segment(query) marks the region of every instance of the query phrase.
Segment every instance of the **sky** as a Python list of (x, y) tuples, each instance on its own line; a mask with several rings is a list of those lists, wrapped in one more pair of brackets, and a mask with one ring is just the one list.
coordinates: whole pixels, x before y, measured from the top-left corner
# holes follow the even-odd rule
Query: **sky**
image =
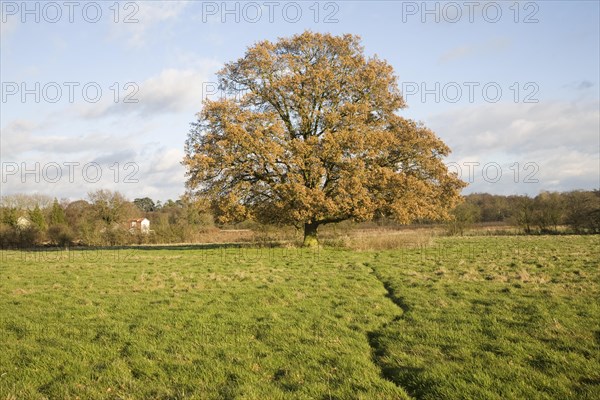
[(598, 1), (427, 1), (312, 1), (213, 2), (209, 1), (1, 1), (0, 76), (1, 86), (0, 121), (1, 195), (34, 192), (75, 201), (98, 189), (118, 190), (131, 200), (147, 196), (155, 200), (175, 199), (185, 193), (184, 142), (205, 98), (214, 99), (223, 95), (215, 90), (215, 74), (224, 64), (242, 57), (246, 49), (259, 41), (286, 37), (308, 30), (338, 34), (350, 33), (361, 36), (365, 54), (387, 60), (393, 67), (408, 107), (399, 112), (402, 116), (425, 123), (453, 150), (444, 162), (470, 185), (462, 193), (525, 194), (534, 196), (542, 190), (559, 191), (600, 188), (600, 9)]

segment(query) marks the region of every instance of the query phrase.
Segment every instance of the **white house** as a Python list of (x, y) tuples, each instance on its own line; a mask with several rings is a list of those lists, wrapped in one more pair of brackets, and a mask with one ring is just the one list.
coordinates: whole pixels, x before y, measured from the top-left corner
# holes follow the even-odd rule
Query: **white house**
[(31, 226), (32, 223), (31, 222), (28, 218), (22, 216), (17, 219), (17, 223), (16, 224), (19, 229), (25, 229)]
[(140, 232), (143, 234), (148, 234), (150, 231), (150, 221), (146, 218), (139, 218), (137, 219), (133, 219), (129, 220), (129, 231), (132, 233)]

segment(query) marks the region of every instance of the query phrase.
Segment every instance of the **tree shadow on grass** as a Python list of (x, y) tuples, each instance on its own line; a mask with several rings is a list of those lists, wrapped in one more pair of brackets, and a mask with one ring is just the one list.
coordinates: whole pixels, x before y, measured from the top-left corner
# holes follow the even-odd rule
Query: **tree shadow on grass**
[(160, 244), (126, 245), (104, 246), (72, 246), (67, 248), (55, 246), (41, 246), (21, 248), (0, 248), (0, 250), (26, 251), (31, 252), (43, 252), (80, 251), (118, 250), (172, 250), (176, 251), (187, 250), (203, 250), (247, 248), (283, 248), (287, 246), (287, 243), (275, 242), (269, 243), (259, 242), (236, 242), (234, 243), (209, 243), (187, 244)]

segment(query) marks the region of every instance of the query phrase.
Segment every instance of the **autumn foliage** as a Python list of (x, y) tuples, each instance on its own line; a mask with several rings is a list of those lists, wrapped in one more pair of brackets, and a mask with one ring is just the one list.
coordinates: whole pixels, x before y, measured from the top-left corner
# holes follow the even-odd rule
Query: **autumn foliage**
[(386, 215), (406, 224), (416, 219), (438, 220), (448, 218), (448, 212), (457, 202), (464, 183), (448, 171), (442, 159), (450, 150), (428, 127), (397, 115), (405, 105), (392, 68), (385, 60), (365, 56), (358, 36), (350, 35), (337, 36), (306, 32), (277, 42), (263, 41), (249, 48), (243, 58), (225, 65), (218, 75), (221, 88), (229, 95), (225, 98), (206, 101), (186, 140), (184, 164), (188, 171), (187, 187), (211, 202), (218, 221), (227, 222), (246, 219), (299, 225), (304, 227), (306, 245), (315, 244), (318, 225), (351, 219), (360, 221)]

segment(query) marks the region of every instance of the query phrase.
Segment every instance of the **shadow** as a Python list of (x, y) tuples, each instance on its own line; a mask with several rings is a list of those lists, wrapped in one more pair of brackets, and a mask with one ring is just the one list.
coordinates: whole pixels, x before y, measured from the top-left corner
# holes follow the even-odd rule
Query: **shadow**
[(393, 359), (393, 357), (387, 357), (387, 351), (382, 339), (384, 339), (384, 335), (378, 331), (372, 331), (367, 333), (368, 342), (371, 349), (372, 362), (379, 368), (381, 377), (406, 391), (412, 398), (423, 398), (431, 394), (427, 389), (434, 386), (434, 382), (425, 382), (424, 376), (425, 368), (408, 366), (392, 365), (385, 359)]
[(270, 242), (266, 243), (246, 242), (234, 242), (230, 243), (209, 243), (187, 244), (159, 244), (155, 245), (151, 244), (135, 245), (96, 246), (71, 246), (67, 247), (51, 246), (19, 247), (0, 247), (0, 250), (13, 251), (44, 252), (54, 251), (58, 252), (63, 251), (87, 251), (110, 250), (173, 250), (177, 251), (186, 250), (203, 250), (249, 248), (282, 248), (290, 245), (286, 242)]
[(395, 289), (387, 282), (381, 281), (383, 285), (387, 292), (385, 296), (393, 302), (397, 306), (402, 310), (404, 314), (410, 311), (410, 306), (405, 302), (404, 298), (396, 294)]

